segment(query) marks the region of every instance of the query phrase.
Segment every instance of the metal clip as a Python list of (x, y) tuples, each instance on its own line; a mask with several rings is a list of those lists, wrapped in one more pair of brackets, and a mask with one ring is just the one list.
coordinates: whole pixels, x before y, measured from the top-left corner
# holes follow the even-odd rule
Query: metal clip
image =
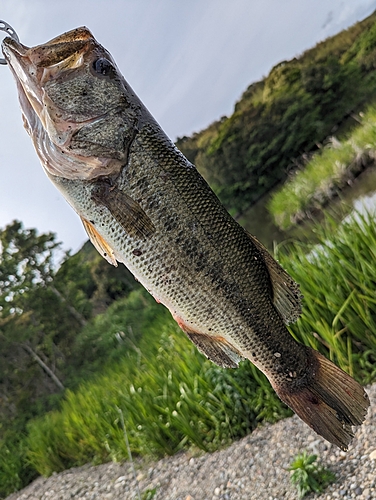
[[(9, 24), (2, 20), (0, 20), (0, 31), (3, 31), (7, 33), (11, 38), (17, 42), (19, 42), (19, 38), (16, 32), (15, 31)], [(6, 59), (2, 58), (0, 58), (0, 64), (4, 65), (8, 64), (7, 63)]]

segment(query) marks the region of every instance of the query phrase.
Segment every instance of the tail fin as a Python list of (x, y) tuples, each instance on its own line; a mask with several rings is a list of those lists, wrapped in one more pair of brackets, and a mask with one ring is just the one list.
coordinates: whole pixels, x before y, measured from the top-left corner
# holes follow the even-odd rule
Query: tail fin
[(294, 389), (290, 389), (286, 384), (273, 386), (281, 400), (285, 402), (296, 414), (316, 432), (330, 442), (346, 451), (350, 442), (354, 435), (352, 427), (361, 425), (365, 418), (370, 403), (367, 395), (362, 386), (351, 377), (315, 350), (308, 348), (312, 361), (311, 366), (312, 370), (302, 384), (297, 383)]

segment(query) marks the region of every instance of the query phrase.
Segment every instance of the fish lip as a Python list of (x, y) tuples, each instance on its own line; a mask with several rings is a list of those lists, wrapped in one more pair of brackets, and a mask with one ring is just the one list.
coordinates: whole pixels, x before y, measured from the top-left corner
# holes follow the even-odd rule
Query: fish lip
[(2, 49), (4, 56), (9, 64), (12, 56), (13, 55), (17, 54), (18, 57), (24, 57), (30, 48), (22, 44), (14, 39), (10, 37), (5, 37), (2, 42)]
[(5, 58), (15, 78), (19, 92), (23, 97), (20, 101), (24, 115), (31, 116), (34, 110), (38, 116), (42, 108), (41, 95), (37, 78), (32, 77), (30, 69), (33, 65), (29, 57), (30, 50), (32, 49), (9, 37), (5, 37), (2, 43), (2, 50)]
[(49, 69), (57, 66), (67, 60), (71, 59), (73, 55), (78, 54), (85, 55), (96, 42), (90, 31), (86, 28), (79, 28), (59, 36), (44, 44), (31, 47), (24, 45), (10, 37), (3, 38), (2, 49), (5, 58), (10, 67), (14, 70), (16, 60), (28, 74), (28, 79), (32, 76), (29, 70), (32, 65), (35, 70), (42, 69)]
[(33, 47), (29, 47), (10, 37), (5, 37), (2, 43), (2, 49), (7, 62), (11, 62), (12, 56), (17, 58), (26, 57), (37, 67), (45, 67), (52, 66), (61, 61), (57, 60), (49, 64), (48, 52), (63, 47), (67, 50), (60, 50), (60, 60), (67, 58), (75, 51), (82, 50), (91, 43), (96, 43), (95, 39), (89, 29), (85, 27), (80, 27), (58, 36), (43, 44)]
[(56, 45), (62, 43), (70, 43), (80, 41), (87, 41), (91, 40), (95, 41), (94, 37), (90, 30), (86, 26), (82, 26), (59, 35), (42, 45)]

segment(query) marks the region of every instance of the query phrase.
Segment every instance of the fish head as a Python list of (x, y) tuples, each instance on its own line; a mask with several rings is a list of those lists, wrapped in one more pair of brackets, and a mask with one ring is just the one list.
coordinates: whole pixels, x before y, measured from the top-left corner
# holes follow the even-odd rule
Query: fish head
[(126, 159), (130, 143), (134, 137), (140, 115), (140, 103), (121, 75), (108, 51), (98, 43), (87, 28), (81, 27), (63, 34), (44, 44), (29, 48), (10, 37), (4, 39), (2, 45), (4, 56), (16, 80), (25, 127), (32, 139), (43, 166), (48, 174), (73, 179), (90, 179), (119, 172)]

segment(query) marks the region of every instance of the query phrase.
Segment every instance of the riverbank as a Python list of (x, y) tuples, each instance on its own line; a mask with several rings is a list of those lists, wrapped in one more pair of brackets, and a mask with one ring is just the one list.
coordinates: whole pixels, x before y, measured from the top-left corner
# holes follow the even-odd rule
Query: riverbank
[(360, 124), (354, 129), (346, 140), (340, 141), (332, 137), (328, 144), (312, 157), (309, 162), (279, 189), (272, 196), (269, 203), (269, 209), (278, 227), (285, 230), (305, 220), (324, 208), (340, 193), (356, 179), (366, 169), (374, 167), (376, 155), (375, 151), (376, 135), (376, 108), (374, 104), (365, 113), (361, 113), (359, 118)]
[(322, 464), (336, 474), (336, 480), (320, 495), (311, 494), (307, 499), (333, 500), (338, 498), (345, 499), (371, 500), (376, 498), (376, 383), (367, 389), (372, 404), (366, 420), (357, 433), (347, 453), (341, 451), (318, 436), (295, 416), (281, 421), (273, 425), (265, 425), (257, 429), (253, 433), (225, 449), (196, 456), (191, 453), (183, 453), (154, 462), (136, 464), (137, 482), (134, 478), (130, 464), (105, 464), (98, 466), (86, 466), (65, 471), (47, 478), (39, 478), (23, 490), (10, 496), (6, 500), (106, 500), (136, 500), (138, 482), (142, 500), (253, 500), (294, 500), (298, 498), (295, 489), (290, 483), (288, 467), (295, 456), (304, 450), (318, 455)]

